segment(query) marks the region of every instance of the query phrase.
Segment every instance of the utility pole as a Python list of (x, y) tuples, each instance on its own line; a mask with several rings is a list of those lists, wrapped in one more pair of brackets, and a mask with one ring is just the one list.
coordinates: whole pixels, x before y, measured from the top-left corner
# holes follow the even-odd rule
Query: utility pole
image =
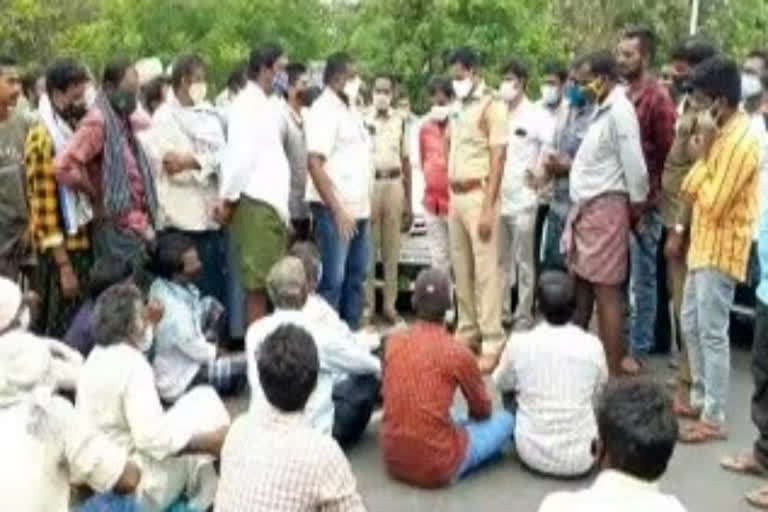
[(692, 0), (691, 5), (690, 31), (690, 35), (694, 35), (697, 33), (699, 13), (700, 1), (698, 0)]

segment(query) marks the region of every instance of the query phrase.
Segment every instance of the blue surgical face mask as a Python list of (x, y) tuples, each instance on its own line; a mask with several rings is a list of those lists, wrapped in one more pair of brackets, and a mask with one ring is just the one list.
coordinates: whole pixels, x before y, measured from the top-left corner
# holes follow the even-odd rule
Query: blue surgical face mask
[(570, 104), (577, 108), (584, 107), (587, 103), (587, 99), (584, 94), (582, 88), (577, 84), (569, 84), (566, 88), (565, 96), (568, 100)]

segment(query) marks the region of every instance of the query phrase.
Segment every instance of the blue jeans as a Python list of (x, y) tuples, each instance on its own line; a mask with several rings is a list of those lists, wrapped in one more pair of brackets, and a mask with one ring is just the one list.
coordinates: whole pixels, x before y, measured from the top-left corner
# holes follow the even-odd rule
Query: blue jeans
[(702, 410), (701, 419), (711, 423), (725, 423), (725, 405), (728, 394), (730, 367), (730, 354), (729, 333), (730, 312), (735, 296), (736, 280), (714, 268), (689, 270), (686, 280), (681, 315), (682, 331), (687, 347), (692, 380), (690, 403), (693, 408)]
[(645, 214), (638, 227), (638, 231), (633, 233), (630, 238), (631, 290), (634, 301), (631, 315), (630, 330), (630, 353), (634, 356), (644, 356), (649, 354), (654, 344), (658, 297), (657, 282), (657, 257), (663, 229), (663, 222), (658, 210), (652, 209)]
[(460, 479), (479, 467), (499, 456), (504, 445), (513, 439), (515, 424), (515, 416), (506, 410), (495, 411), (490, 418), (482, 421), (471, 420), (465, 415), (455, 418), (455, 422), (460, 425), (466, 430), (469, 440), (465, 457), (456, 475), (456, 480)]
[(357, 220), (355, 235), (348, 241), (343, 240), (339, 235), (331, 210), (322, 204), (312, 202), (311, 207), (315, 224), (315, 235), (322, 262), (322, 276), (317, 291), (337, 312), (353, 331), (359, 328), (364, 304), (364, 284), (367, 274), (370, 244), (369, 219)]

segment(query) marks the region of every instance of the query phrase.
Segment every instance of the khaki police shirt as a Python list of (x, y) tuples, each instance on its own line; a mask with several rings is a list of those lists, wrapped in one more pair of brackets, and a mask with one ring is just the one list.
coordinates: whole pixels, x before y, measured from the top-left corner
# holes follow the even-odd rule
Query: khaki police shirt
[(507, 136), (508, 128), (508, 109), (502, 101), (495, 98), (492, 91), (481, 83), (468, 98), (460, 102), (458, 114), (452, 128), (452, 137), (451, 156), (449, 164), (449, 177), (452, 182), (487, 178), (490, 173), (490, 147), (495, 146), (506, 146), (508, 140)]
[(373, 158), (375, 170), (384, 172), (402, 168), (402, 159), (408, 157), (407, 142), (407, 133), (404, 117), (399, 113), (390, 108), (388, 113), (383, 115), (373, 110), (367, 115), (367, 123), (371, 132), (373, 143)]

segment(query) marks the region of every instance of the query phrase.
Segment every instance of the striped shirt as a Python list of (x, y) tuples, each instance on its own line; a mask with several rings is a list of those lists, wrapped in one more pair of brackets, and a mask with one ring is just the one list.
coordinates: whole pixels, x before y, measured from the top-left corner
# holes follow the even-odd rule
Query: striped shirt
[(587, 472), (595, 462), (590, 446), (598, 434), (594, 410), (598, 399), (608, 379), (607, 365), (603, 347), (598, 338), (574, 325), (555, 326), (543, 323), (531, 331), (511, 334), (499, 364), (493, 375), (494, 384), (502, 393), (515, 392), (518, 405), (516, 417), (515, 444), (518, 455), (528, 467), (546, 474), (560, 476), (575, 476)]
[(706, 158), (695, 163), (682, 185), (682, 190), (692, 203), (693, 211), (691, 230), (691, 244), (688, 256), (689, 269), (714, 268), (740, 281), (745, 281), (753, 234), (758, 212), (758, 165), (760, 154), (759, 145), (751, 130), (749, 119), (746, 114), (739, 112), (730, 119), (717, 135)]

